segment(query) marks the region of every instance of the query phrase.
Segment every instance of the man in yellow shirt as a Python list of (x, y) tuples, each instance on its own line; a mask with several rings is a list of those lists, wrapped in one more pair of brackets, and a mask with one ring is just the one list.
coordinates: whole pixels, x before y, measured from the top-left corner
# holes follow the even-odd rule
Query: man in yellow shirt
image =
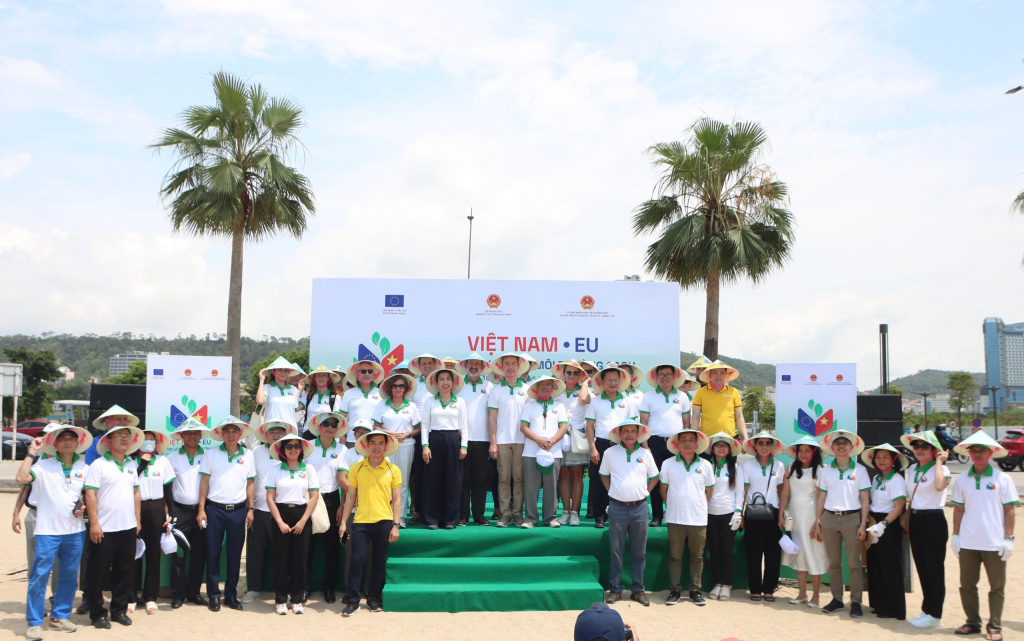
[(692, 399), (691, 426), (696, 426), (706, 435), (710, 436), (719, 432), (724, 432), (734, 437), (739, 434), (743, 442), (749, 440), (742, 410), (742, 400), (739, 390), (727, 384), (739, 377), (739, 371), (720, 361), (714, 361), (699, 374), (699, 379), (708, 385), (696, 391)]
[[(347, 584), (349, 586), (343, 616), (349, 617), (358, 611), (360, 599), (359, 587), (363, 576), (367, 545), (372, 542), (371, 576), (367, 594), (367, 605), (371, 612), (382, 611), (382, 590), (384, 585), (388, 546), (399, 538), (399, 531), (402, 477), (400, 469), (385, 458), (395, 453), (399, 446), (396, 438), (382, 431), (374, 430), (359, 438), (354, 445), (358, 453), (366, 458), (358, 462), (349, 470), (347, 480), (349, 488), (342, 514), (348, 514), (356, 507), (351, 539), (352, 552)], [(344, 540), (347, 530), (347, 522), (342, 519), (338, 535)]]

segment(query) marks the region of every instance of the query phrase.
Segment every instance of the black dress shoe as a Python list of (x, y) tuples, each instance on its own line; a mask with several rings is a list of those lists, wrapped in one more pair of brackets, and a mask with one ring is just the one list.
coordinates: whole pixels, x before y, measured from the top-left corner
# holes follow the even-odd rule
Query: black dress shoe
[(180, 597), (173, 597), (171, 604), (172, 609), (179, 609), (184, 603), (184, 599)]
[(235, 610), (243, 611), (243, 607), (240, 601), (236, 598), (224, 598), (224, 605), (229, 608)]
[(209, 599), (208, 608), (209, 610), (215, 612), (220, 611), (221, 607), (221, 601), (220, 597), (212, 597)]
[(187, 599), (190, 603), (201, 606), (205, 606), (208, 605), (208, 601), (200, 595), (196, 595)]
[(596, 520), (595, 518), (595, 523), (594, 527), (599, 529), (603, 529), (605, 526), (605, 519), (603, 518), (597, 518)]
[(95, 628), (102, 629), (110, 629), (111, 625), (106, 617), (102, 617), (92, 620), (92, 624)]
[(87, 603), (84, 602), (79, 605), (75, 611), (75, 614), (80, 615), (85, 615), (89, 613), (89, 607)]
[(324, 588), (322, 591), (324, 601), (329, 604), (336, 602), (336, 596), (333, 590), (329, 588)]
[(662, 521), (659, 519), (651, 519), (653, 520), (649, 523), (649, 527), (659, 527), (662, 525)]
[(128, 626), (132, 625), (132, 620), (124, 613), (119, 613), (121, 614), (111, 616), (111, 621), (119, 624), (124, 626)]

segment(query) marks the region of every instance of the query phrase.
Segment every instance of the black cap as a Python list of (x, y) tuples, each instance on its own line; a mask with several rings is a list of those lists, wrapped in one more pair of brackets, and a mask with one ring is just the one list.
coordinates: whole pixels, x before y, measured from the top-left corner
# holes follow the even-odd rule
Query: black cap
[(588, 609), (580, 613), (577, 618), (574, 631), (574, 641), (592, 641), (596, 639), (606, 639), (610, 641), (625, 641), (625, 627), (620, 614), (603, 603), (596, 603)]

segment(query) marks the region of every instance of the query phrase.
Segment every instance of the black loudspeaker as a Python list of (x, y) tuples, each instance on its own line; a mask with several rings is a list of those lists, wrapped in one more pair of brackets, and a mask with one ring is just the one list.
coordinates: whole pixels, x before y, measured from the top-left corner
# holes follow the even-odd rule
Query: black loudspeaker
[(901, 419), (898, 421), (858, 421), (857, 428), (857, 433), (865, 441), (866, 449), (884, 443), (888, 443), (894, 446), (899, 446), (899, 440), (903, 433), (903, 423)]
[(857, 395), (857, 413), (858, 421), (902, 421), (902, 398), (898, 395)]
[(140, 418), (139, 428), (145, 428), (146, 400), (146, 385), (91, 384), (89, 415), (88, 421), (91, 428), (94, 420), (111, 407), (116, 404)]

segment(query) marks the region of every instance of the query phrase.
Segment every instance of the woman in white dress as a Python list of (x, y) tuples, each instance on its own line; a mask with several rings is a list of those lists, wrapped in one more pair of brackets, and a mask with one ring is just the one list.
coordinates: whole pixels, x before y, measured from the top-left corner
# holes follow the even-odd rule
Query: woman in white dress
[[(811, 539), (810, 532), (816, 520), (816, 505), (818, 498), (818, 475), (822, 466), (822, 461), (819, 444), (812, 438), (805, 436), (789, 446), (785, 453), (794, 460), (786, 473), (779, 506), (788, 507), (793, 520), (792, 530), (789, 535), (799, 548), (796, 554), (783, 553), (782, 563), (797, 572), (799, 592), (796, 599), (791, 599), (790, 603), (795, 605), (806, 603), (808, 607), (819, 608), (819, 594), (823, 575), (827, 572), (829, 563), (826, 549), (823, 542)], [(814, 593), (808, 599), (807, 590), (807, 580), (810, 573)], [(779, 511), (779, 527), (784, 529), (784, 510)]]

